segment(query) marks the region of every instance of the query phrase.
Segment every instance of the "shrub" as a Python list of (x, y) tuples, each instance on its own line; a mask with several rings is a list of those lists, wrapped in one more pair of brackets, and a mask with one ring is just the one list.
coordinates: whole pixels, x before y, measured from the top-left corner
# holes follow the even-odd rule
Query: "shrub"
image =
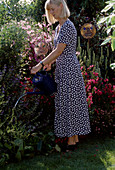
[(113, 136), (113, 127), (114, 113), (114, 109), (115, 99), (114, 101), (115, 95), (115, 87), (113, 84), (109, 83), (109, 81), (108, 79), (104, 79), (100, 77), (99, 78), (99, 74), (95, 72), (95, 66), (93, 65), (89, 65), (91, 66), (86, 69), (85, 66), (83, 66), (81, 68), (83, 77), (84, 77), (85, 84), (87, 96), (87, 100), (89, 108), (90, 117), (92, 130), (93, 135), (94, 133), (100, 135), (108, 135)]
[(0, 64), (0, 86), (1, 84), (0, 93), (0, 112), (1, 110), (0, 117), (0, 164), (2, 165), (9, 160), (12, 155), (17, 153), (20, 158), (20, 152), (16, 149), (15, 140), (19, 138), (23, 140), (25, 136), (25, 132), (24, 125), (20, 126), (20, 122), (18, 125), (16, 122), (16, 117), (12, 114), (12, 109), (18, 96), (19, 96), (21, 92), (20, 87), (20, 77), (19, 73), (21, 60), (21, 56), (20, 54), (23, 49), (24, 45), (27, 43), (27, 39), (25, 38), (27, 35), (26, 33), (21, 27), (17, 26), (16, 22), (13, 21), (9, 24), (4, 25), (1, 29), (0, 38), (0, 59), (1, 57)]
[[(1, 41), (0, 48), (1, 61), (0, 62), (0, 82), (1, 86), (0, 91), (1, 94), (0, 99), (0, 129), (0, 164), (3, 165), (13, 158), (13, 160), (17, 160), (19, 161), (24, 157), (30, 157), (36, 153), (40, 152), (42, 148), (46, 148), (46, 150), (52, 150), (53, 142), (54, 140), (52, 131), (53, 127), (53, 123), (52, 122), (54, 114), (54, 108), (53, 102), (54, 98), (42, 96), (27, 96), (21, 99), (18, 105), (15, 109), (13, 108), (17, 100), (21, 95), (27, 91), (32, 91), (33, 89), (29, 67), (36, 64), (40, 59), (35, 54), (34, 48), (38, 43), (42, 41), (46, 41), (49, 45), (47, 50), (51, 50), (52, 46), (52, 37), (51, 39), (52, 32), (50, 26), (45, 24), (35, 23), (30, 21), (30, 24), (27, 20), (18, 22), (12, 21), (11, 23), (3, 25), (1, 29), (1, 33), (0, 40)], [(44, 147), (40, 148), (42, 144)], [(45, 57), (43, 54), (41, 57)]]

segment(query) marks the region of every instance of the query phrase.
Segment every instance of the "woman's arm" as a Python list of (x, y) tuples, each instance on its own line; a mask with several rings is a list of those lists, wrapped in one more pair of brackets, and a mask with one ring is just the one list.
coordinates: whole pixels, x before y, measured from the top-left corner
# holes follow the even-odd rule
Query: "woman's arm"
[[(43, 64), (45, 65), (51, 63), (54, 59), (55, 61), (57, 57), (61, 55), (64, 50), (66, 46), (67, 45), (63, 43), (59, 43), (55, 49), (45, 58), (42, 60)], [(42, 67), (43, 66), (39, 63), (31, 69), (31, 74), (36, 74), (36, 72), (38, 72)]]

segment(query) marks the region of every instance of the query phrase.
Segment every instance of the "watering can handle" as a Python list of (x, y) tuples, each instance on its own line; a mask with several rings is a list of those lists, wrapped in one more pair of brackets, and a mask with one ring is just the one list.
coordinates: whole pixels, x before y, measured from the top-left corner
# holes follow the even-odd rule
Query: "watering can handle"
[(41, 71), (36, 72), (36, 76), (37, 75), (41, 72), (44, 71), (44, 73), (47, 69), (48, 68), (43, 69), (43, 66), (41, 70)]

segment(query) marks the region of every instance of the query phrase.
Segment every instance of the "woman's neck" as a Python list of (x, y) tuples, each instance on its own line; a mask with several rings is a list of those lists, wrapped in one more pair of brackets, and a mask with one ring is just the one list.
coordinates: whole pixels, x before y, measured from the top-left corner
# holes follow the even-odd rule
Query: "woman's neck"
[(68, 18), (63, 18), (65, 19), (61, 19), (57, 20), (59, 21), (59, 26), (61, 27), (67, 19)]

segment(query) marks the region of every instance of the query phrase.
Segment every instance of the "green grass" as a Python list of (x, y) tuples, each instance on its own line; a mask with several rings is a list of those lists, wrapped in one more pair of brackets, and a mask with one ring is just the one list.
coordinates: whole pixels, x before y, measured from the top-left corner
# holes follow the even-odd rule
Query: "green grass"
[(86, 139), (82, 139), (80, 144), (79, 148), (74, 151), (75, 152), (63, 153), (55, 153), (57, 152), (47, 155), (49, 156), (40, 155), (35, 157), (31, 159), (25, 160), (21, 162), (17, 163), (10, 164), (5, 167), (1, 168), (0, 169), (3, 170), (115, 170), (115, 143), (114, 139), (109, 138), (101, 139), (93, 138), (90, 138)]

